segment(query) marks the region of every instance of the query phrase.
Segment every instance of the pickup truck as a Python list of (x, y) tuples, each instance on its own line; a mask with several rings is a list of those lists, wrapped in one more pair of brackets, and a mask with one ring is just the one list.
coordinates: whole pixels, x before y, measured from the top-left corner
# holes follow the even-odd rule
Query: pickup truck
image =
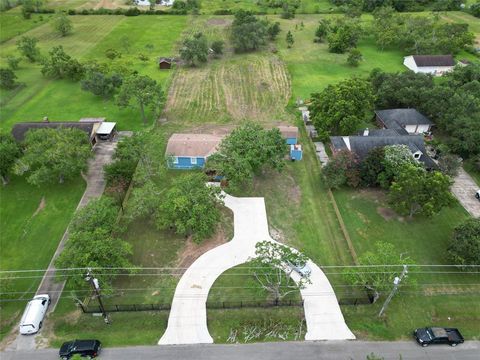
[(414, 336), (416, 340), (421, 346), (425, 347), (431, 344), (448, 344), (451, 346), (455, 346), (459, 344), (464, 342), (464, 339), (457, 328), (452, 328), (426, 327), (428, 328), (419, 328), (414, 331)]

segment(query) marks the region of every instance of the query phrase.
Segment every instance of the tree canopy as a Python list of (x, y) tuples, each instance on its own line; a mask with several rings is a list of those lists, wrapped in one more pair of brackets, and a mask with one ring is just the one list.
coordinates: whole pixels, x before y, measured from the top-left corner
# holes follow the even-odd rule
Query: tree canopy
[(22, 158), (18, 159), (14, 167), (15, 173), (19, 175), (26, 175), (26, 181), (34, 185), (38, 185), (45, 183), (62, 182), (78, 177), (82, 171), (86, 170), (87, 165), (87, 161), (92, 155), (91, 148), (87, 134), (79, 129), (65, 128), (59, 128), (55, 129), (38, 129), (28, 131), (22, 145), (24, 149)]
[[(368, 251), (362, 254), (358, 259), (359, 264), (369, 267), (351, 267), (344, 271), (345, 280), (352, 285), (363, 286), (374, 292), (374, 302), (385, 292), (391, 290), (394, 278), (400, 274), (402, 270), (402, 265), (412, 265), (413, 261), (410, 257), (400, 253), (393, 244), (385, 242), (377, 242), (373, 251)], [(402, 282), (402, 285), (414, 284), (414, 280), (410, 277), (406, 277)], [(397, 273), (390, 265), (398, 265)]]
[(252, 122), (248, 122), (233, 130), (230, 135), (223, 139), (219, 147), (218, 152), (209, 158), (208, 165), (214, 168), (228, 180), (230, 186), (234, 188), (246, 184), (253, 179), (254, 175), (259, 173), (265, 167), (269, 167), (279, 171), (283, 169), (285, 156), (287, 153), (287, 146), (278, 128), (267, 130), (263, 129), (260, 125)]
[(305, 266), (308, 260), (306, 256), (285, 245), (269, 241), (263, 241), (256, 244), (255, 256), (250, 263), (252, 267), (254, 276), (261, 287), (270, 293), (274, 300), (278, 301), (290, 294), (298, 291), (304, 288), (307, 284), (311, 283), (310, 278), (310, 274), (300, 277), (299, 281), (295, 282), (291, 277), (292, 272), (294, 271), (293, 266)]
[(58, 79), (69, 79), (75, 81), (79, 80), (83, 77), (85, 69), (81, 63), (77, 60), (73, 58), (69, 55), (65, 53), (63, 46), (59, 45), (52, 48), (49, 53), (49, 57), (46, 57), (42, 62), (43, 66), (41, 71), (43, 75), (51, 78)]
[(159, 112), (163, 105), (164, 97), (164, 93), (162, 87), (153, 79), (147, 76), (139, 75), (132, 75), (124, 80), (117, 96), (117, 104), (121, 107), (126, 107), (135, 105), (139, 108), (144, 125), (147, 125), (147, 121), (146, 108), (150, 108), (154, 116), (155, 117), (160, 115)]
[(208, 58), (208, 52), (209, 50), (208, 41), (205, 35), (200, 32), (198, 32), (191, 37), (184, 40), (182, 46), (180, 50), (180, 55), (181, 59), (191, 66), (197, 66), (201, 63), (207, 62)]
[(26, 36), (22, 36), (16, 43), (18, 51), (31, 62), (35, 62), (39, 58), (40, 54), (40, 52), (37, 46), (38, 40), (37, 38)]
[(6, 132), (0, 131), (0, 174), (4, 186), (8, 183), (8, 177), (12, 170), (14, 164), (17, 159), (21, 154), (21, 151), (19, 146), (11, 134)]
[(399, 213), (403, 215), (407, 215), (411, 218), (415, 215), (431, 216), (439, 212), (442, 208), (451, 204), (454, 199), (450, 192), (451, 179), (438, 171), (428, 172), (423, 168), (415, 166), (405, 166), (396, 177), (390, 188), (390, 191), (388, 196), (390, 205)]
[(311, 103), (309, 107), (312, 121), (320, 137), (325, 140), (332, 135), (349, 135), (355, 131), (373, 112), (375, 98), (373, 92), (371, 84), (367, 81), (359, 78), (351, 78), (329, 86), (319, 93), (315, 93), (311, 95)]
[(480, 265), (480, 219), (470, 218), (455, 228), (453, 234), (450, 244), (448, 247), (448, 253), (450, 258), (455, 264), (462, 265)]
[(235, 13), (234, 20), (231, 27), (231, 41), (236, 52), (245, 52), (257, 50), (262, 46), (266, 44), (267, 38), (269, 35), (268, 30), (268, 22), (266, 21), (257, 19), (250, 11), (240, 10)]
[(174, 228), (176, 233), (186, 236), (193, 236), (193, 241), (198, 242), (213, 235), (220, 218), (220, 212), (217, 206), (222, 202), (219, 196), (219, 188), (206, 185), (207, 179), (205, 175), (200, 173), (193, 173), (176, 178), (171, 186), (164, 195), (159, 208), (161, 215), (157, 217), (157, 225), (161, 228), (166, 229), (170, 227)]
[(68, 17), (64, 12), (59, 12), (54, 18), (51, 22), (51, 24), (52, 28), (56, 31), (63, 37), (64, 37), (71, 33), (73, 29), (73, 25), (71, 21)]

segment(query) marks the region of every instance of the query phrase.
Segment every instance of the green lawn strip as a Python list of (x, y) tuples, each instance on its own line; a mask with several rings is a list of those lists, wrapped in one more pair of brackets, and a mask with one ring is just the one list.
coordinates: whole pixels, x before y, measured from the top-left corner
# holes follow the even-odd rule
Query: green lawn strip
[(464, 170), (468, 172), (470, 176), (474, 179), (479, 188), (480, 188), (480, 171), (478, 170), (477, 169), (473, 163), (473, 160), (469, 160), (465, 161), (463, 166)]
[(452, 295), (420, 296), (403, 294), (401, 290), (388, 306), (384, 317), (378, 319), (377, 315), (384, 301), (380, 301), (373, 305), (359, 306), (342, 306), (342, 311), (348, 325), (358, 338), (362, 340), (406, 340), (411, 339), (413, 330), (417, 328), (430, 326), (449, 327), (457, 327), (465, 338), (471, 340), (480, 340), (480, 333), (478, 325), (480, 321), (480, 306), (478, 302), (478, 291), (471, 295)]
[[(56, 184), (47, 186), (37, 187), (30, 185), (22, 178), (12, 177), (10, 184), (0, 189), (0, 228), (2, 229), (0, 239), (0, 270), (37, 269), (43, 269), (47, 267), (82, 195), (86, 184), (81, 178), (75, 181), (64, 184)], [(21, 292), (14, 297), (24, 299), (20, 301), (2, 303), (0, 310), (2, 319), (0, 332), (2, 337), (9, 331), (10, 325), (14, 323), (24, 306), (26, 301), (34, 294), (41, 278), (35, 278), (17, 279), (12, 282), (12, 292)], [(42, 272), (23, 275), (42, 276)]]
[(30, 30), (48, 22), (54, 14), (32, 14), (30, 19), (24, 19), (20, 11), (20, 7), (17, 7), (0, 13), (0, 43), (3, 43), (8, 40), (12, 38), (20, 35)]
[[(261, 2), (256, 2), (248, 0), (224, 0), (220, 1), (216, 0), (202, 0), (200, 11), (203, 14), (212, 14), (216, 11), (223, 10), (229, 10), (233, 11), (241, 9), (272, 14), (279, 14), (282, 12), (282, 8), (271, 8), (267, 6), (261, 6)], [(328, 0), (302, 0), (299, 7), (296, 11), (298, 14), (303, 13), (312, 13), (333, 11), (338, 8)]]
[(147, 312), (126, 312), (110, 313), (111, 325), (106, 325), (103, 318), (89, 314), (83, 314), (80, 309), (75, 309), (71, 300), (61, 300), (57, 307), (55, 312), (50, 315), (45, 327), (44, 331), (48, 329), (48, 335), (51, 347), (60, 347), (63, 342), (75, 339), (97, 339), (101, 341), (104, 348), (118, 346), (151, 345), (156, 345), (160, 337), (166, 328), (168, 319), (169, 311)]

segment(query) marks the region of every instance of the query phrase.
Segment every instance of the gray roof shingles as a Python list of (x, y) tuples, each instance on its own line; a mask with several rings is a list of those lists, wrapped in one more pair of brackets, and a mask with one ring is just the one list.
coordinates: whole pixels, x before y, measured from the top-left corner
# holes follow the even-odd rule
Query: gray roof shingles
[(408, 125), (433, 125), (433, 123), (426, 117), (415, 109), (389, 109), (387, 110), (376, 110), (375, 113), (378, 117), (385, 125), (388, 129), (396, 129), (403, 128)]
[(455, 62), (453, 56), (451, 55), (413, 55), (413, 58), (417, 66), (420, 67), (451, 66), (455, 66)]

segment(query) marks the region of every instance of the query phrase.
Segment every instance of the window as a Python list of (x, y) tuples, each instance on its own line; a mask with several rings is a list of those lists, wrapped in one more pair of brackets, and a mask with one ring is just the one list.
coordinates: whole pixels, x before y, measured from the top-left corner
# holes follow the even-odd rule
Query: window
[(178, 164), (179, 160), (178, 162), (178, 157), (174, 156), (176, 157), (173, 157), (173, 164)]
[(197, 163), (197, 158), (196, 157), (192, 157), (191, 159), (191, 163), (192, 165), (196, 165)]
[(418, 151), (413, 154), (414, 158), (414, 159), (419, 160), (422, 155), (422, 152)]

